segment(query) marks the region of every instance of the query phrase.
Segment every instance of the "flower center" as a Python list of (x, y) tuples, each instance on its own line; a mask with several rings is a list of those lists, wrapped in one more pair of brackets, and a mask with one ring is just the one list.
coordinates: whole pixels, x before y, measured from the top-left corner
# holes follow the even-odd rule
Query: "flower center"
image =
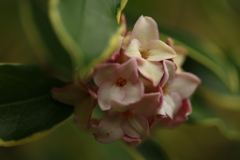
[(164, 96), (168, 90), (168, 89), (165, 85), (162, 89)]
[(122, 87), (122, 86), (126, 85), (127, 81), (125, 78), (119, 77), (116, 82), (116, 84), (118, 87)]
[(141, 52), (141, 57), (145, 59), (146, 59), (150, 56), (149, 55), (147, 51), (141, 51), (140, 54)]

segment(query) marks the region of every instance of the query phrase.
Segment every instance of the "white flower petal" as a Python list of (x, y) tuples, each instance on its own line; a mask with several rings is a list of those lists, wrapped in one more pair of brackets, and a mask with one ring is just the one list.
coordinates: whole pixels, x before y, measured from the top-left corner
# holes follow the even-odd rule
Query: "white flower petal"
[(130, 59), (126, 62), (121, 65), (117, 70), (116, 75), (117, 73), (118, 77), (126, 78), (127, 82), (128, 85), (129, 82), (133, 82), (133, 83), (137, 82), (139, 78), (138, 77), (138, 66), (135, 58), (132, 58)]
[(176, 64), (175, 66), (174, 62), (167, 60), (163, 60), (164, 71), (164, 75), (161, 81), (161, 82), (160, 86), (163, 87), (166, 85), (168, 84), (166, 83), (171, 83), (175, 75), (176, 69)]
[(94, 134), (95, 139), (99, 142), (104, 143), (110, 143), (119, 139), (123, 137), (124, 135), (124, 134), (123, 130), (121, 126), (122, 122), (122, 115), (118, 114), (113, 116), (109, 116), (107, 113), (100, 122), (95, 131)]
[(122, 47), (124, 49), (125, 49), (129, 46), (131, 39), (131, 32), (128, 32), (126, 36), (125, 36), (123, 40), (121, 48)]
[(149, 127), (147, 119), (140, 115), (136, 114), (132, 115), (127, 115), (124, 119), (122, 123), (122, 127), (126, 135), (133, 138), (141, 138), (145, 137), (149, 135)]
[(134, 103), (140, 100), (141, 99), (144, 92), (144, 88), (143, 84), (140, 80), (136, 83), (128, 83), (123, 87), (121, 88), (123, 88), (125, 92), (125, 96), (122, 101), (123, 101), (123, 103), (127, 104)]
[(184, 64), (185, 58), (186, 60), (187, 49), (182, 46), (175, 46), (174, 44), (174, 40), (170, 39), (172, 38), (167, 38), (166, 43), (168, 45), (172, 48), (173, 48), (177, 55), (178, 56), (174, 58), (174, 63), (176, 64), (177, 68), (178, 71), (182, 71), (182, 67), (181, 69), (183, 62)]
[(125, 96), (125, 91), (121, 88), (123, 87), (118, 87), (114, 84), (112, 82), (106, 81), (108, 82), (103, 83), (99, 89), (98, 92), (98, 103), (101, 109), (104, 110), (109, 110), (111, 107), (111, 100), (122, 101)]
[(152, 61), (160, 61), (166, 59), (168, 59), (176, 57), (176, 54), (174, 50), (169, 46), (163, 42), (159, 40), (154, 40), (156, 41), (151, 41), (148, 46), (149, 52), (148, 50), (149, 58), (148, 56), (147, 60)]
[(170, 92), (174, 92), (178, 93), (181, 97), (183, 99), (190, 97), (194, 92), (197, 87), (201, 82), (201, 80), (196, 76), (190, 73), (184, 72), (179, 72), (181, 73), (176, 73), (174, 78), (172, 82), (173, 83), (168, 84), (168, 91)]
[(126, 104), (118, 101), (112, 100), (111, 103), (111, 108), (110, 112), (112, 113), (119, 112), (124, 112), (132, 108), (132, 105)]
[(173, 119), (167, 118), (162, 119), (161, 123), (168, 126), (174, 126), (178, 125), (184, 121), (188, 120), (187, 115), (189, 115), (191, 113), (192, 109), (191, 104), (189, 99), (185, 99), (182, 101), (182, 105), (177, 113), (175, 114)]
[(159, 35), (157, 23), (150, 17), (141, 16), (137, 21), (134, 26), (132, 33), (132, 35), (131, 40), (136, 39), (137, 39), (141, 42), (143, 49), (144, 50), (148, 49), (147, 48), (148, 43), (153, 40), (157, 40), (159, 39)]
[(152, 82), (154, 86), (157, 86), (158, 85), (160, 81), (163, 76), (164, 72), (162, 64), (159, 62), (152, 62), (145, 60), (141, 61), (138, 61), (138, 68), (141, 74), (146, 78)]
[(129, 146), (136, 147), (141, 143), (141, 139), (139, 138), (134, 138), (126, 136), (123, 136), (122, 139), (126, 141)]
[(161, 96), (160, 92), (157, 92), (153, 93), (145, 94), (140, 101), (137, 102), (132, 105), (133, 106), (131, 110), (133, 113), (134, 114), (139, 114), (147, 118), (151, 116), (155, 115), (155, 114), (160, 107), (160, 96)]
[(99, 65), (96, 69), (96, 71), (93, 78), (96, 85), (99, 86), (106, 81), (114, 81), (116, 78), (116, 70), (119, 66), (120, 68), (120, 64), (114, 63), (106, 63)]
[(137, 39), (133, 39), (128, 46), (124, 52), (127, 56), (131, 57), (140, 58), (140, 59), (142, 58), (141, 55), (140, 50), (142, 50), (141, 45), (141, 44)]
[(163, 103), (161, 109), (157, 112), (161, 115), (167, 115), (172, 119), (174, 116), (178, 111), (182, 104), (182, 101), (180, 96), (176, 93), (172, 93), (164, 95), (163, 99)]

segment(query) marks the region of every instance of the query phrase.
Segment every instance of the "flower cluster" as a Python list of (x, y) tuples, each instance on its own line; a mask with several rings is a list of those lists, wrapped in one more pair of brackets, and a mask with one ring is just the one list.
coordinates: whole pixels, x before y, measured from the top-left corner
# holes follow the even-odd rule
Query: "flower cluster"
[[(166, 44), (159, 39), (158, 27), (156, 23), (152, 18), (141, 16), (137, 21), (133, 28), (132, 32), (123, 33), (119, 50), (115, 53), (105, 62), (96, 66), (92, 78), (95, 86), (91, 86), (80, 81), (77, 75), (74, 79), (74, 83), (62, 88), (56, 88), (52, 89), (52, 94), (53, 98), (63, 103), (75, 106), (75, 117), (76, 121), (82, 128), (93, 129), (93, 134), (96, 140), (103, 143), (109, 143), (117, 140), (122, 139), (132, 145), (136, 146), (140, 144), (143, 139), (150, 135), (151, 128), (157, 123), (173, 126), (187, 120), (187, 115), (191, 114), (191, 106), (189, 98), (193, 93), (200, 82), (200, 79), (191, 73), (183, 72), (177, 72), (177, 65), (173, 62), (176, 55), (174, 46), (172, 40), (168, 39)], [(91, 116), (95, 106), (99, 106), (102, 111), (104, 111), (104, 116), (100, 119), (93, 119)]]

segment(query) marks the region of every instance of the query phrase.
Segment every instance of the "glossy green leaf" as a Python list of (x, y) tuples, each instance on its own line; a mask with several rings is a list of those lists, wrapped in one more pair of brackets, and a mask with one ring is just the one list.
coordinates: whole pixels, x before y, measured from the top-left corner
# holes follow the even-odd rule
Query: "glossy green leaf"
[(119, 19), (119, 15), (126, 3), (126, 0), (100, 0), (73, 0), (69, 1), (63, 0), (51, 0), (50, 3), (50, 10), (49, 10), (52, 23), (62, 43), (65, 47), (71, 54), (72, 60), (79, 68), (82, 72), (86, 69), (90, 69), (95, 64), (105, 59), (114, 52), (118, 44), (119, 40), (119, 36), (123, 28), (123, 27), (118, 24)]
[(51, 88), (56, 87), (61, 87), (65, 84), (56, 79), (47, 77), (42, 74), (36, 66), (28, 65), (0, 65), (0, 110), (0, 146), (10, 146), (20, 144), (31, 141), (45, 135), (50, 131), (57, 127), (57, 126), (71, 115), (73, 111), (72, 107), (57, 102), (52, 99), (50, 93)]
[(73, 122), (73, 117), (66, 121), (67, 122), (62, 125), (54, 132), (38, 141), (31, 143), (15, 147), (5, 148), (0, 148), (1, 159), (7, 157), (6, 159), (17, 160), (21, 159), (26, 160), (99, 160), (145, 160), (135, 149), (126, 145), (120, 140), (119, 141), (107, 144), (100, 143), (96, 141), (91, 133), (80, 130)]

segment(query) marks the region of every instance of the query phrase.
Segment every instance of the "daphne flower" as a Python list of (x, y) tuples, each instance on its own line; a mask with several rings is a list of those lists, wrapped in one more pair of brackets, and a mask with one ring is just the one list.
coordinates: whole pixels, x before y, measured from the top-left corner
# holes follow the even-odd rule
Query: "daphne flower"
[(96, 129), (94, 133), (96, 140), (102, 143), (109, 143), (117, 140), (118, 139), (122, 138), (130, 143), (140, 144), (141, 140), (149, 135), (149, 129), (152, 124), (152, 119), (155, 115), (160, 106), (160, 102), (159, 101), (160, 97), (160, 93), (150, 93), (143, 96), (141, 100), (135, 103), (126, 105), (113, 100), (112, 107), (102, 119)]
[(142, 97), (144, 90), (143, 84), (142, 83), (139, 79), (138, 75), (137, 66), (135, 59), (131, 59), (129, 60), (123, 64), (113, 63), (106, 63), (101, 65), (97, 67), (95, 74), (93, 78), (95, 83), (99, 88), (98, 93), (98, 101), (99, 105), (102, 110), (108, 110), (111, 108), (112, 104), (111, 104), (113, 100), (124, 104), (128, 104), (133, 103), (139, 101)]
[(176, 54), (173, 49), (163, 42), (159, 40), (159, 35), (158, 28), (156, 23), (152, 18), (148, 17), (141, 16), (136, 23), (132, 32), (131, 36), (130, 43), (124, 52), (127, 56), (136, 58), (138, 63), (138, 69), (141, 73), (142, 75), (148, 79), (153, 82), (154, 86), (157, 86), (161, 79), (163, 75), (163, 70), (162, 65), (158, 62), (165, 59), (169, 59), (174, 57), (177, 55)]
[(194, 75), (190, 73), (184, 72), (175, 73), (176, 67), (174, 63), (170, 61), (166, 60), (164, 62), (165, 74), (164, 78), (162, 80), (161, 84), (163, 95), (163, 103), (161, 108), (158, 113), (161, 115), (164, 115), (169, 117), (173, 120), (174, 116), (184, 104), (183, 101), (188, 98), (192, 95), (196, 88), (200, 83), (201, 82), (199, 78)]

